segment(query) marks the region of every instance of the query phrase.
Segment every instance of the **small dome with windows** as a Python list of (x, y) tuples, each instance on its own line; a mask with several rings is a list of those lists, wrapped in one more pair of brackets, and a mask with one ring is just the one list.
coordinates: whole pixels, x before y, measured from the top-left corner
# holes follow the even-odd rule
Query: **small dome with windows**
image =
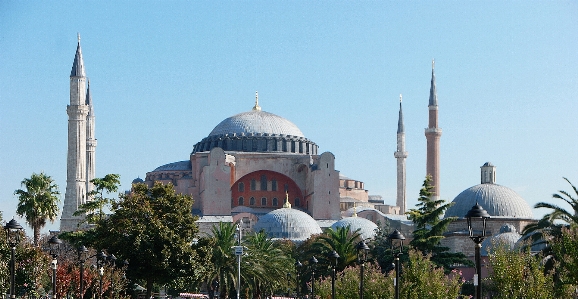
[(347, 217), (340, 220), (334, 223), (331, 227), (334, 231), (339, 227), (349, 227), (350, 232), (358, 232), (363, 240), (371, 239), (375, 237), (378, 226), (370, 220), (363, 218), (355, 216), (351, 217)]
[(252, 229), (256, 232), (263, 230), (270, 238), (277, 239), (288, 239), (295, 242), (300, 242), (304, 241), (314, 234), (319, 234), (323, 232), (317, 222), (312, 217), (306, 213), (296, 209), (292, 209), (286, 202), (286, 206), (282, 208), (274, 210), (260, 217), (258, 221)]

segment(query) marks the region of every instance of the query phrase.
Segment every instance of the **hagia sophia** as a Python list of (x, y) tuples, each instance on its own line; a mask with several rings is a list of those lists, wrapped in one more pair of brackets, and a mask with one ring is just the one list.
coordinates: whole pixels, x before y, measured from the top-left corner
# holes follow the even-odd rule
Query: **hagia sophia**
[[(190, 154), (183, 153), (183, 161), (171, 161), (148, 172), (144, 179), (135, 179), (133, 183), (141, 182), (150, 186), (157, 181), (173, 184), (177, 192), (190, 195), (194, 198), (193, 214), (199, 216), (198, 224), (201, 232), (209, 233), (213, 225), (222, 222), (240, 222), (245, 233), (263, 229), (273, 238), (286, 239), (300, 242), (331, 227), (349, 226), (354, 230), (359, 229), (364, 239), (373, 238), (378, 223), (388, 223), (390, 227), (399, 229), (411, 239), (412, 223), (407, 218), (405, 161), (407, 156), (401, 97), (397, 133), (397, 149), (393, 156), (397, 162), (397, 195), (395, 205), (386, 205), (380, 196), (370, 196), (362, 181), (342, 176), (336, 168), (339, 163), (331, 152), (319, 153), (317, 144), (305, 136), (296, 124), (281, 116), (262, 110), (256, 93), (253, 107), (223, 120), (204, 138), (193, 145)], [(450, 226), (442, 243), (453, 251), (472, 256), (474, 248), (467, 235), (468, 231), (464, 215), (478, 202), (490, 215), (487, 235), (513, 243), (525, 226), (534, 222), (531, 209), (527, 202), (510, 188), (496, 184), (496, 166), (482, 161), (480, 183), (465, 190), (453, 199), (453, 206), (446, 211), (445, 217), (459, 217)], [(76, 230), (81, 217), (73, 215), (79, 205), (87, 202), (86, 193), (92, 189), (89, 182), (94, 177), (96, 141), (94, 134), (95, 120), (79, 39), (70, 77), (70, 102), (67, 111), (69, 117), (68, 128), (67, 184), (60, 231)], [(433, 62), (428, 107), (429, 113), (428, 126), (425, 130), (427, 145), (426, 173), (413, 175), (431, 175), (436, 198), (440, 197), (440, 141), (442, 133), (438, 123), (438, 103)]]

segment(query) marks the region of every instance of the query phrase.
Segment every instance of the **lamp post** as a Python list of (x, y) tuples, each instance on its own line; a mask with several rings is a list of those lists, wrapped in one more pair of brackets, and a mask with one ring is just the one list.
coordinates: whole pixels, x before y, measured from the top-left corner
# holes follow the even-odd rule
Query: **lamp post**
[(335, 299), (335, 285), (336, 267), (339, 256), (339, 255), (334, 249), (328, 256), (332, 261), (332, 283), (331, 285), (332, 299)]
[[(390, 239), (391, 247), (392, 252), (394, 256), (396, 277), (394, 281), (395, 289), (395, 299), (399, 299), (399, 284), (400, 264), (399, 256), (402, 254), (403, 246), (403, 241), (405, 238), (402, 233), (396, 229), (387, 237)], [(393, 243), (398, 243), (399, 251), (396, 251), (396, 244)]]
[(364, 264), (366, 260), (367, 256), (367, 252), (369, 248), (364, 241), (360, 241), (357, 245), (356, 247), (357, 251), (357, 258), (358, 262), (360, 265), (360, 280), (359, 299), (363, 299), (364, 283)]
[(107, 255), (102, 251), (101, 251), (96, 255), (97, 261), (97, 267), (100, 279), (99, 282), (99, 299), (102, 299), (103, 284), (104, 266), (105, 261), (106, 263)]
[(309, 265), (311, 268), (311, 298), (314, 298), (315, 291), (314, 287), (315, 277), (316, 264), (317, 266), (318, 260), (314, 257), (316, 256), (312, 256), (309, 261)]
[(55, 234), (54, 236), (50, 238), (48, 242), (50, 247), (50, 255), (51, 255), (53, 259), (51, 263), (52, 272), (53, 272), (52, 282), (53, 294), (53, 298), (57, 298), (56, 279), (57, 263), (57, 259), (60, 247), (60, 245), (62, 242)]
[(5, 229), (7, 241), (11, 249), (10, 277), (10, 298), (13, 299), (15, 298), (15, 249), (20, 240), (20, 231), (24, 228), (14, 219), (5, 224), (4, 229)]
[(113, 255), (115, 254), (111, 254), (107, 257), (107, 261), (110, 265), (111, 272), (110, 279), (110, 298), (112, 299), (113, 297), (113, 293), (114, 283), (113, 279), (114, 271), (116, 264), (117, 258)]
[(299, 289), (300, 291), (300, 275), (301, 267), (303, 266), (301, 262), (298, 259), (295, 263), (296, 273), (296, 297), (299, 298), (300, 294)]
[(290, 297), (291, 291), (291, 286), (290, 288), (291, 280), (291, 273), (288, 272), (286, 273), (288, 286), (287, 289), (287, 297)]
[(475, 253), (476, 273), (474, 276), (474, 284), (476, 288), (476, 299), (481, 299), (482, 290), (481, 281), (481, 257), (480, 252), (481, 248), (481, 244), (485, 237), (486, 227), (486, 220), (491, 216), (476, 202), (472, 209), (467, 212), (466, 216), (470, 239), (475, 243)]
[(241, 274), (241, 259), (243, 252), (243, 246), (241, 246), (242, 232), (240, 223), (237, 223), (236, 228), (236, 232), (238, 240), (238, 244), (235, 248), (235, 254), (237, 257), (238, 272), (237, 283), (237, 299), (240, 299), (240, 294)]
[(78, 247), (77, 251), (80, 269), (80, 273), (79, 294), (79, 299), (83, 299), (84, 293), (84, 263), (86, 262), (88, 250), (84, 245), (82, 245)]

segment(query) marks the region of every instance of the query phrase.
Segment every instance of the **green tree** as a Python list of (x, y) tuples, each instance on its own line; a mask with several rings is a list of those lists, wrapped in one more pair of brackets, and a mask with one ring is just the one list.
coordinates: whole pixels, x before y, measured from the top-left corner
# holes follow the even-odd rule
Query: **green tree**
[(57, 219), (59, 211), (58, 205), (59, 201), (59, 194), (58, 187), (50, 176), (43, 173), (38, 174), (33, 173), (31, 177), (24, 179), (20, 184), (26, 188), (17, 190), (13, 193), (18, 196), (19, 202), (17, 208), (17, 214), (25, 219), (29, 226), (33, 229), (34, 245), (37, 246), (40, 239), (40, 230), (46, 225), (47, 221), (53, 222)]
[[(574, 226), (575, 227), (562, 228), (560, 235), (556, 239), (551, 242), (551, 251), (553, 259), (556, 261), (555, 276), (557, 286), (556, 289), (559, 292), (563, 292), (569, 290), (576, 290), (578, 287), (578, 227)], [(557, 293), (558, 297), (564, 294)]]
[(434, 186), (431, 185), (431, 176), (427, 175), (420, 191), (420, 195), (418, 199), (417, 209), (412, 209), (408, 211), (408, 218), (413, 221), (415, 228), (413, 235), (413, 239), (410, 243), (411, 247), (425, 254), (431, 254), (431, 260), (436, 264), (443, 267), (448, 273), (452, 268), (456, 264), (472, 265), (471, 261), (468, 260), (463, 253), (455, 253), (449, 252), (449, 248), (439, 244), (444, 237), (443, 235), (449, 224), (457, 219), (457, 217), (449, 217), (443, 218), (444, 213), (452, 204), (440, 199), (437, 200), (433, 198), (433, 190)]
[(575, 197), (570, 193), (560, 189), (559, 193), (552, 194), (553, 199), (559, 199), (567, 203), (573, 210), (567, 210), (562, 207), (555, 204), (550, 203), (546, 202), (540, 202), (535, 205), (535, 208), (544, 208), (551, 209), (551, 212), (543, 216), (548, 219), (553, 223), (557, 221), (561, 221), (571, 226), (578, 224), (578, 191), (577, 187), (572, 184), (568, 179), (564, 177), (564, 178), (571, 186), (576, 197)]
[(420, 252), (415, 250), (409, 250), (409, 263), (403, 266), (402, 275), (400, 279), (400, 298), (409, 299), (437, 299), (458, 298), (463, 282), (459, 272), (453, 270), (448, 275), (444, 274), (444, 268), (437, 267), (431, 258), (431, 254), (424, 255)]
[[(394, 295), (394, 286), (393, 281), (394, 275), (385, 276), (378, 265), (373, 263), (366, 263), (364, 271), (364, 298), (369, 299), (391, 299)], [(349, 266), (337, 274), (335, 282), (336, 299), (350, 299), (359, 297), (359, 285), (360, 269), (356, 266)], [(331, 276), (326, 276), (318, 279), (316, 283), (316, 295), (320, 298), (331, 298)]]
[(112, 214), (105, 218), (98, 220), (93, 230), (92, 247), (106, 249), (108, 253), (115, 254), (119, 260), (128, 260), (130, 264), (126, 272), (127, 277), (134, 281), (145, 281), (147, 290), (147, 299), (151, 295), (154, 284), (166, 284), (177, 278), (191, 275), (190, 271), (194, 271), (197, 258), (196, 253), (193, 249), (193, 238), (198, 233), (197, 218), (191, 214), (193, 200), (189, 195), (176, 194), (172, 184), (164, 184), (157, 182), (150, 188), (144, 184), (134, 184), (131, 193), (121, 196), (120, 200), (112, 203), (111, 208)]
[(250, 285), (253, 294), (253, 298), (261, 298), (262, 295), (267, 295), (271, 294), (275, 291), (283, 291), (288, 288), (293, 289), (292, 285), (287, 278), (287, 273), (293, 272), (293, 261), (290, 256), (286, 255), (281, 248), (281, 245), (267, 237), (266, 233), (263, 231), (251, 234), (246, 238), (247, 253), (242, 259), (241, 274), (242, 272), (242, 281)]
[(492, 251), (489, 256), (489, 262), (492, 270), (488, 278), (489, 284), (486, 293), (492, 293), (492, 298), (501, 299), (508, 299), (512, 298), (521, 299), (546, 299), (555, 298), (554, 293), (554, 282), (552, 274), (547, 274), (541, 262), (542, 255), (533, 255), (528, 251), (524, 251), (520, 252), (511, 250), (504, 246), (494, 246)]
[(91, 224), (103, 218), (105, 214), (104, 212), (104, 208), (116, 200), (104, 196), (116, 192), (117, 192), (120, 185), (120, 175), (116, 174), (108, 174), (103, 178), (95, 178), (90, 181), (94, 186), (94, 190), (90, 191), (87, 195), (89, 200), (88, 200), (83, 204), (78, 207), (77, 211), (75, 211), (74, 216), (78, 216), (85, 215), (86, 217), (85, 222)]

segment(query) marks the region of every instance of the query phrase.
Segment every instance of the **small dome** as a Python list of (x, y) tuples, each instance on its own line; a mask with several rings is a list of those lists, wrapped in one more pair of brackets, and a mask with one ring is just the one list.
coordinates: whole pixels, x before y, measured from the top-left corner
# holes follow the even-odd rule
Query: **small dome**
[(508, 250), (512, 250), (516, 248), (516, 245), (522, 236), (518, 233), (513, 225), (509, 224), (504, 224), (500, 229), (500, 233), (490, 238), (484, 240), (482, 243), (481, 255), (486, 256), (497, 246), (504, 246), (504, 248)]
[(354, 232), (358, 230), (363, 240), (371, 239), (375, 237), (376, 233), (377, 225), (371, 221), (367, 219), (359, 217), (348, 217), (340, 220), (335, 223), (330, 227), (335, 230), (339, 227), (349, 227), (351, 232)]
[(139, 177), (138, 177), (132, 181), (132, 184), (144, 183), (144, 180)]
[(287, 208), (281, 208), (272, 211), (260, 217), (258, 221), (252, 229), (256, 232), (264, 230), (270, 238), (287, 239), (294, 241), (304, 241), (314, 234), (319, 234), (323, 232), (320, 227), (312, 217), (306, 213), (295, 209)]
[(464, 218), (468, 211), (477, 203), (483, 207), (492, 217), (504, 217), (530, 219), (533, 217), (532, 210), (525, 200), (514, 191), (509, 188), (496, 184), (480, 184), (469, 188), (460, 193), (453, 201), (454, 205), (446, 210), (445, 217), (454, 217)]
[(245, 112), (237, 114), (224, 120), (215, 127), (208, 136), (231, 134), (243, 135), (256, 134), (271, 134), (281, 135), (281, 134), (299, 137), (305, 137), (298, 127), (290, 121), (282, 117), (265, 111), (253, 110), (254, 111)]
[(184, 161), (174, 162), (157, 167), (154, 171), (185, 171), (190, 170), (192, 169), (191, 162), (190, 160), (186, 160)]

